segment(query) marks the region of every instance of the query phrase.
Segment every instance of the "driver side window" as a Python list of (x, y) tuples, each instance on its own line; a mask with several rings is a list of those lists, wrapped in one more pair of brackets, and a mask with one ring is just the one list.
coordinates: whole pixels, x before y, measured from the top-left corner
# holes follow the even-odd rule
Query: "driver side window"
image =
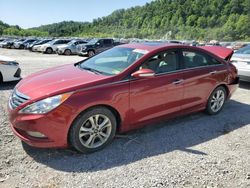
[(176, 51), (173, 51), (169, 52), (163, 52), (156, 55), (152, 57), (145, 62), (141, 65), (140, 69), (150, 69), (154, 71), (157, 74), (170, 72), (178, 70), (178, 52)]

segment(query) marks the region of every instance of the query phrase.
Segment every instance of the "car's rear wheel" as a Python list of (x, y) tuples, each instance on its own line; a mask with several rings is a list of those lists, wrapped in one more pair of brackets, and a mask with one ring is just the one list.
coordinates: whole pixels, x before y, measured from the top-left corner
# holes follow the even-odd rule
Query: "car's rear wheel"
[(70, 49), (66, 49), (64, 52), (65, 55), (71, 55), (71, 50)]
[(20, 47), (20, 49), (24, 49), (24, 45), (20, 45), (19, 49)]
[(208, 114), (213, 115), (214, 115), (220, 112), (222, 109), (224, 105), (227, 95), (227, 93), (224, 87), (222, 86), (217, 87), (214, 91), (213, 91), (208, 100), (206, 110)]
[(88, 53), (88, 57), (91, 57), (95, 55), (95, 52), (93, 50), (89, 50)]
[(117, 123), (114, 114), (108, 109), (104, 107), (97, 107), (99, 108), (94, 108), (87, 111), (78, 117), (71, 127), (69, 134), (69, 140), (72, 146), (77, 150), (82, 153), (90, 153), (99, 150), (103, 148), (112, 141), (115, 135)]
[(45, 52), (45, 53), (50, 54), (54, 53), (53, 52), (52, 48), (47, 48)]

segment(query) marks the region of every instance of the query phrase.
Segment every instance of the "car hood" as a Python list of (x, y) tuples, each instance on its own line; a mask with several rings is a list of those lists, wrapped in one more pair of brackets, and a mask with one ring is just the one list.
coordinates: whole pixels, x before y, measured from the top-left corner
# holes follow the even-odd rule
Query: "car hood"
[(84, 45), (85, 47), (90, 48), (94, 48), (96, 46), (94, 45), (86, 45), (88, 44)]
[(51, 46), (51, 44), (43, 44), (40, 46), (45, 47)]
[(57, 48), (66, 48), (70, 46), (66, 44), (62, 44), (62, 45), (57, 46)]
[(6, 56), (4, 56), (0, 55), (0, 61), (15, 61), (15, 60)]
[(99, 84), (110, 78), (109, 76), (100, 75), (95, 73), (84, 70), (79, 69), (78, 67), (73, 64), (68, 64), (70, 65), (65, 65), (40, 71), (29, 76), (20, 81), (16, 87), (18, 91), (28, 96), (32, 99), (40, 98), (44, 98), (48, 95), (54, 95), (74, 91), (79, 89), (83, 89), (90, 86), (94, 86)]
[(250, 62), (250, 54), (240, 54), (234, 53), (231, 59), (232, 60), (239, 60), (246, 61)]

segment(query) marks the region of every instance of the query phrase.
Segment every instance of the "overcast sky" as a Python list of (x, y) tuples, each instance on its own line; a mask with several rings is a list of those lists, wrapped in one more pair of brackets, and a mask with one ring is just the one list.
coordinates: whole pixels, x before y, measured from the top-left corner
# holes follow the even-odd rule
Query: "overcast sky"
[(128, 8), (139, 5), (143, 5), (153, 0), (0, 0), (0, 20), (11, 25), (18, 25), (24, 28), (28, 28), (42, 25), (43, 24), (47, 24), (54, 23), (66, 20), (67, 21), (71, 20), (76, 21), (91, 21), (95, 18), (106, 16), (113, 12), (115, 10), (123, 8)]

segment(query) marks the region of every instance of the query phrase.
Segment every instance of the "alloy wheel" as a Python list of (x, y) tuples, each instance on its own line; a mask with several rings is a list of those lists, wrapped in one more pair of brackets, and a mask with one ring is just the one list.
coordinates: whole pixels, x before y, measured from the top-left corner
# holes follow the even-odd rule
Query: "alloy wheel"
[(112, 130), (112, 126), (111, 121), (107, 116), (101, 114), (97, 114), (90, 117), (84, 122), (80, 128), (79, 135), (80, 143), (81, 141), (82, 145), (88, 148), (93, 149), (91, 148), (96, 148), (102, 145), (107, 141), (110, 136)]
[(220, 89), (216, 91), (213, 95), (210, 101), (211, 106), (211, 110), (214, 112), (218, 112), (222, 107), (224, 103), (225, 99), (225, 94), (223, 90)]

